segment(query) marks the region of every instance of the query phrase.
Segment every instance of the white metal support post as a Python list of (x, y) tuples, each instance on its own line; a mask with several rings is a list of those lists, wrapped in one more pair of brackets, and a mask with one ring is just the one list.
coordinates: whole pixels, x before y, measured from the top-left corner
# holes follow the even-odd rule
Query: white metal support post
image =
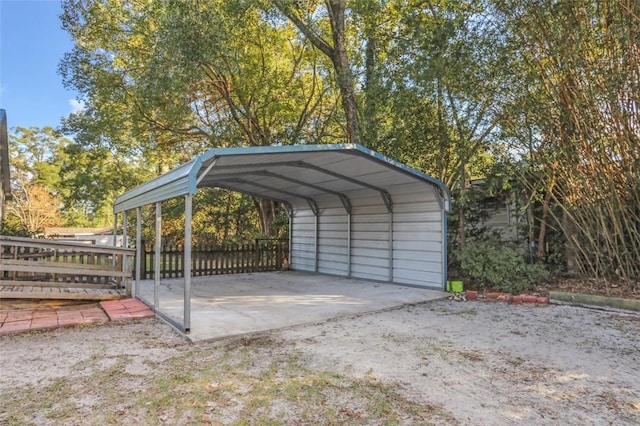
[(127, 247), (127, 230), (128, 222), (127, 211), (123, 211), (123, 222), (122, 227), (123, 225), (123, 231), (122, 235), (123, 235), (122, 243), (122, 247), (125, 248)]
[(161, 203), (157, 201), (156, 205), (155, 226), (155, 244), (154, 267), (154, 308), (157, 309), (159, 308), (159, 301), (160, 279), (160, 271), (161, 237)]
[[(123, 211), (123, 232), (122, 247), (127, 249), (127, 232), (128, 222), (127, 211)], [(131, 296), (131, 287), (130, 283), (131, 281), (131, 277), (124, 276), (120, 279), (124, 282), (121, 282), (121, 286), (124, 285), (127, 296)], [(128, 271), (128, 256), (123, 254), (121, 261), (122, 272)]]
[(318, 267), (319, 235), (319, 212), (314, 212), (314, 220), (315, 218), (314, 227), (314, 272), (318, 272)]
[(347, 214), (347, 277), (351, 278), (352, 271), (351, 258), (352, 232), (352, 228), (351, 224), (352, 220), (352, 215), (350, 211)]
[(135, 271), (136, 269), (135, 281), (134, 296), (138, 298), (140, 293), (141, 277), (141, 269), (143, 252), (142, 243), (142, 220), (141, 207), (136, 208), (136, 250)]
[(447, 255), (448, 247), (447, 236), (448, 222), (447, 224), (448, 218), (446, 210), (443, 207), (441, 210), (441, 224), (442, 222), (441, 231), (442, 232), (441, 237), (442, 238), (441, 245), (442, 277), (443, 283), (442, 281), (443, 290), (446, 290), (446, 286), (448, 278), (447, 276), (448, 272), (448, 253)]
[(294, 212), (293, 208), (286, 207), (286, 209), (288, 216), (288, 249), (287, 260), (289, 269), (293, 269), (292, 266), (292, 246), (293, 224), (293, 218)]
[(184, 262), (184, 328), (186, 333), (190, 330), (191, 308), (191, 272), (192, 264), (191, 260), (192, 250), (192, 194), (185, 195), (185, 209)]
[[(113, 247), (117, 247), (117, 237), (118, 219), (118, 215), (116, 212), (114, 215), (113, 234)], [(115, 263), (115, 258), (114, 261)]]
[[(116, 213), (114, 214), (113, 233), (113, 240), (112, 245), (113, 247), (117, 247), (117, 238), (118, 218), (118, 214)], [(116, 255), (117, 254), (113, 253), (112, 258), (112, 266), (115, 270), (116, 264)]]
[(388, 222), (389, 220), (388, 228), (389, 226), (388, 235), (389, 240), (388, 243), (388, 258), (389, 256), (388, 263), (389, 273), (388, 278), (389, 276), (389, 282), (393, 282), (393, 276), (394, 278), (393, 269), (393, 257), (394, 253), (393, 244), (393, 211), (389, 211), (388, 216)]

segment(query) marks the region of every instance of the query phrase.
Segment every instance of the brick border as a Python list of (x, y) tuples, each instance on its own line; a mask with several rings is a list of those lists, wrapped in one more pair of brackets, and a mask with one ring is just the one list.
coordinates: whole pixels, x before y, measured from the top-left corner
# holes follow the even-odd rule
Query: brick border
[(475, 301), (477, 300), (489, 302), (498, 302), (519, 305), (525, 304), (530, 305), (548, 305), (550, 302), (549, 297), (536, 294), (526, 294), (512, 295), (508, 293), (500, 292), (493, 292), (483, 293), (473, 290), (467, 290), (465, 293), (465, 301)]
[(62, 327), (128, 320), (156, 316), (146, 304), (135, 298), (119, 299), (100, 302), (94, 306), (83, 309), (53, 308), (37, 309), (25, 309), (0, 311), (0, 336), (34, 330), (44, 330)]

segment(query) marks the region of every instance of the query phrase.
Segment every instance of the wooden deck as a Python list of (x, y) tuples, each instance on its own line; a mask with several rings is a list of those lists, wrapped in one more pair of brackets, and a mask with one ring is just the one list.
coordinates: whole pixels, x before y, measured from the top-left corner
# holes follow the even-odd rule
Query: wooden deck
[(41, 286), (18, 286), (4, 285), (0, 280), (0, 299), (48, 299), (71, 300), (106, 300), (119, 299), (127, 297), (125, 289), (80, 288), (57, 287)]
[(0, 299), (61, 300), (105, 300), (125, 298), (131, 294), (132, 269), (135, 253), (133, 249), (99, 246), (48, 240), (4, 236), (0, 235)]

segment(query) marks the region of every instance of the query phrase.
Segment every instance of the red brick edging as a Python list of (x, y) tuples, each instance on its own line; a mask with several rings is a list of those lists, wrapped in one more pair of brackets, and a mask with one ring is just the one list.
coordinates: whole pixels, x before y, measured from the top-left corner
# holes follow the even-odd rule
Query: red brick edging
[(32, 330), (41, 330), (76, 325), (83, 325), (95, 323), (101, 323), (154, 316), (154, 314), (150, 308), (138, 299), (131, 298), (116, 300), (104, 301), (95, 306), (83, 309), (54, 308), (40, 309), (27, 309), (0, 311), (0, 335), (22, 332)]
[(549, 304), (549, 297), (545, 296), (533, 295), (527, 294), (513, 295), (501, 292), (491, 292), (483, 294), (473, 290), (466, 290), (465, 295), (467, 301), (482, 300), (493, 302), (499, 302), (515, 304), (534, 304), (545, 305)]

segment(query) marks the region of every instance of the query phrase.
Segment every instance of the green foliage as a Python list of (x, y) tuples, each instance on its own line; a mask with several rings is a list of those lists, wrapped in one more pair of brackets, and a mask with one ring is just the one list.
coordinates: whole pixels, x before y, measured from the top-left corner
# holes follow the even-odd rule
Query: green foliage
[(532, 285), (547, 278), (549, 274), (540, 263), (527, 264), (522, 256), (516, 249), (496, 240), (469, 242), (458, 254), (462, 269), (467, 274), (482, 288), (489, 286), (499, 290), (515, 294), (520, 293)]

